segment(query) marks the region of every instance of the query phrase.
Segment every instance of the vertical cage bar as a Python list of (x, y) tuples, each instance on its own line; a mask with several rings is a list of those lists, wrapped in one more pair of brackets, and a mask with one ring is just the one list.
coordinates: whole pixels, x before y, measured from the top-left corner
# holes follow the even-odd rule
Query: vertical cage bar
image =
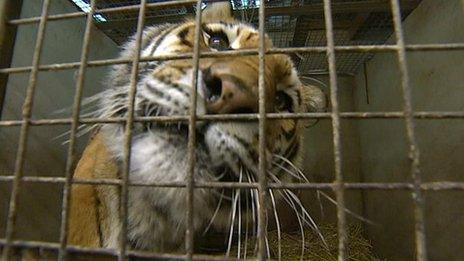
[(258, 52), (259, 66), (259, 77), (258, 81), (259, 85), (259, 113), (258, 117), (259, 121), (259, 155), (258, 178), (259, 183), (258, 190), (259, 194), (258, 201), (259, 202), (258, 209), (258, 260), (266, 260), (266, 233), (267, 235), (266, 226), (267, 221), (266, 218), (266, 204), (268, 199), (267, 190), (267, 177), (266, 154), (266, 99), (265, 80), (264, 76), (265, 72), (265, 35), (264, 31), (265, 23), (265, 1), (260, 1), (259, 12), (259, 48)]
[(66, 250), (68, 230), (68, 218), (71, 195), (70, 191), (71, 191), (74, 161), (75, 161), (75, 152), (76, 136), (78, 131), (81, 102), (84, 85), (89, 53), (90, 39), (93, 23), (93, 16), (97, 0), (91, 0), (90, 9), (87, 16), (80, 62), (81, 63), (78, 71), (78, 75), (76, 85), (76, 92), (74, 97), (72, 114), (72, 118), (66, 165), (65, 174), (65, 182), (63, 190), (63, 197), (61, 213), (60, 240), (60, 246), (58, 260), (66, 259)]
[(21, 126), (17, 155), (16, 156), (14, 177), (12, 191), (10, 201), (6, 229), (6, 245), (4, 251), (2, 260), (9, 260), (12, 240), (14, 236), (17, 212), (17, 204), (24, 165), (27, 148), (28, 136), (32, 111), (35, 90), (36, 90), (39, 67), (47, 21), (48, 13), (50, 4), (50, 0), (44, 0), (42, 10), (40, 21), (38, 27), (38, 32), (34, 52), (33, 54), (32, 67), (30, 74), (28, 86), (26, 91), (26, 95), (22, 110), (22, 114), (23, 122)]
[(137, 28), (135, 40), (135, 56), (133, 57), (130, 80), (130, 87), (128, 97), (128, 109), (127, 120), (125, 125), (124, 148), (124, 153), (122, 177), (121, 176), (123, 182), (121, 186), (120, 203), (120, 226), (119, 251), (118, 260), (122, 261), (127, 259), (126, 251), (127, 243), (127, 227), (128, 205), (128, 187), (130, 166), (132, 131), (134, 120), (134, 116), (135, 98), (137, 89), (139, 66), (141, 52), (141, 48), (147, 0), (141, 0), (138, 18)]
[[(22, 0), (1, 0), (0, 5), (0, 68), (6, 68), (10, 67), (13, 56), (14, 45), (15, 45), (17, 27), (8, 24), (9, 20), (19, 18), (20, 16), (22, 4)], [(0, 118), (1, 120), (2, 110), (4, 103), (9, 74), (0, 74)]]
[(400, 73), (401, 84), (403, 95), (403, 106), (406, 128), (407, 135), (409, 143), (409, 158), (411, 162), (411, 175), (413, 180), (414, 188), (412, 194), (414, 208), (415, 226), (415, 234), (416, 252), (417, 260), (423, 261), (427, 260), (425, 232), (424, 201), (421, 189), (420, 164), (420, 154), (414, 131), (415, 127), (413, 117), (411, 90), (409, 82), (409, 77), (406, 59), (406, 55), (402, 24), (401, 23), (401, 14), (400, 5), (398, 0), (391, 0), (391, 4), (394, 27), (396, 39), (397, 49), (398, 66)]
[(338, 100), (338, 90), (337, 77), (334, 42), (333, 23), (332, 19), (331, 0), (324, 0), (324, 14), (326, 30), (327, 46), (327, 59), (329, 68), (330, 86), (330, 99), (332, 106), (332, 111), (331, 115), (332, 121), (333, 141), (334, 149), (334, 163), (335, 173), (334, 190), (337, 202), (338, 236), (338, 260), (342, 261), (346, 259), (345, 250), (347, 237), (346, 228), (345, 203), (342, 168), (342, 156), (341, 139), (340, 120)]
[(201, 17), (201, 6), (202, 0), (198, 0), (196, 6), (195, 28), (194, 43), (193, 56), (192, 89), (190, 99), (189, 124), (188, 141), (188, 170), (186, 184), (187, 194), (186, 198), (187, 204), (186, 219), (187, 217), (187, 227), (185, 233), (186, 260), (192, 260), (194, 249), (194, 217), (193, 213), (194, 209), (194, 177), (196, 158), (195, 152), (196, 142), (196, 125), (197, 117), (196, 113), (197, 103), (198, 74), (199, 70), (200, 49)]

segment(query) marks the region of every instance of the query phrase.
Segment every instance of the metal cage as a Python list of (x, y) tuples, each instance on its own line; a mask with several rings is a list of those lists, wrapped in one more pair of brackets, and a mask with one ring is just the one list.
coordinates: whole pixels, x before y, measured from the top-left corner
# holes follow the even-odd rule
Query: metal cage
[[(30, 73), (21, 120), (0, 120), (0, 128), (20, 126), (20, 136), (15, 165), (14, 175), (0, 176), (0, 181), (12, 184), (5, 238), (0, 239), (0, 245), (4, 248), (3, 259), (8, 260), (12, 248), (32, 248), (37, 247), (59, 251), (59, 260), (64, 259), (68, 253), (90, 253), (117, 256), (120, 261), (129, 257), (174, 258), (191, 260), (196, 258), (211, 259), (223, 259), (212, 256), (194, 256), (193, 217), (194, 206), (193, 194), (194, 188), (215, 188), (219, 187), (257, 189), (261, 207), (268, 199), (268, 190), (285, 188), (313, 190), (318, 189), (331, 190), (336, 194), (338, 225), (338, 260), (346, 260), (346, 243), (345, 190), (399, 190), (408, 191), (412, 197), (414, 210), (416, 255), (418, 260), (427, 260), (426, 236), (424, 221), (424, 190), (464, 190), (464, 182), (421, 182), (420, 159), (415, 130), (415, 122), (424, 119), (464, 119), (464, 112), (448, 111), (413, 111), (411, 103), (411, 91), (406, 60), (406, 52), (415, 52), (464, 50), (464, 43), (424, 44), (405, 44), (399, 0), (389, 0), (396, 40), (395, 44), (335, 45), (334, 39), (333, 4), (331, 0), (324, 0), (322, 4), (326, 42), (324, 46), (274, 48), (264, 49), (265, 15), (269, 9), (266, 2), (262, 0), (258, 10), (260, 49), (199, 53), (200, 26), (196, 27), (194, 53), (140, 58), (141, 38), (147, 12), (152, 9), (196, 5), (196, 10), (201, 10), (202, 0), (184, 0), (150, 3), (146, 0), (141, 0), (140, 4), (107, 8), (97, 8), (96, 0), (91, 0), (91, 11), (49, 15), (50, 0), (44, 0), (41, 16), (37, 17), (18, 19), (21, 1), (7, 0), (0, 3), (2, 64), (0, 71), (0, 90), (3, 94), (9, 74)], [(191, 58), (194, 62), (194, 75), (197, 75), (199, 59), (203, 57), (236, 56), (234, 55), (258, 55), (260, 63), (259, 88), (259, 114), (249, 114), (196, 116), (196, 91), (192, 92), (190, 114), (186, 116), (166, 117), (134, 117), (134, 102), (139, 62), (148, 61)], [(267, 120), (284, 118), (303, 119), (328, 119), (332, 122), (335, 171), (335, 181), (328, 183), (280, 184), (270, 182), (266, 179), (264, 150), (266, 141), (264, 130)], [(382, 119), (403, 119), (406, 128), (409, 145), (410, 183), (349, 183), (344, 181), (342, 167), (341, 132), (340, 119)], [(127, 215), (127, 195), (129, 186), (172, 187), (187, 188), (188, 192), (187, 227), (185, 240), (186, 255), (152, 254), (128, 250), (126, 245)], [(195, 122), (200, 121), (259, 121), (259, 182), (253, 183), (215, 182), (203, 183), (195, 182), (193, 173), (195, 161), (194, 153), (196, 137)], [(264, 62), (266, 55), (275, 53), (314, 55), (326, 55), (330, 80), (330, 112), (320, 113), (265, 113)], [(340, 112), (338, 97), (336, 54), (350, 53), (373, 54), (382, 52), (396, 53), (401, 79), (403, 111), (390, 112)], [(143, 184), (129, 183), (128, 176), (133, 122), (158, 122), (187, 121), (189, 125), (189, 140), (188, 144), (189, 174), (186, 182)], [(122, 194), (122, 235), (118, 250), (85, 248), (67, 244), (67, 218), (69, 210), (70, 190), (72, 184), (112, 185), (120, 186)], [(75, 147), (77, 130), (81, 124), (116, 123), (125, 125), (125, 153), (122, 179), (76, 179), (72, 177), (76, 151)], [(15, 233), (19, 191), (23, 182), (56, 183), (64, 184), (63, 195), (60, 243), (15, 240)], [(132, 64), (128, 118), (115, 118), (101, 119), (81, 117), (79, 113), (87, 68), (124, 63)], [(71, 125), (65, 177), (23, 177), (25, 156), (30, 126)], [(130, 10), (138, 12), (136, 36), (136, 51), (139, 55), (132, 60), (120, 59), (88, 60), (89, 45), (95, 13), (108, 15)], [(52, 119), (30, 119), (37, 78), (39, 71), (56, 71), (78, 68), (78, 74), (72, 114), (72, 118)], [(80, 62), (40, 64), (45, 31), (49, 21), (87, 17)], [(8, 67), (11, 58), (15, 28), (25, 24), (38, 24), (38, 32), (31, 66), (21, 67)], [(265, 208), (259, 208), (258, 229), (258, 259), (266, 260), (265, 243)], [(201, 12), (197, 12), (195, 20), (197, 25), (201, 23)], [(196, 88), (198, 80), (194, 77), (192, 84)]]

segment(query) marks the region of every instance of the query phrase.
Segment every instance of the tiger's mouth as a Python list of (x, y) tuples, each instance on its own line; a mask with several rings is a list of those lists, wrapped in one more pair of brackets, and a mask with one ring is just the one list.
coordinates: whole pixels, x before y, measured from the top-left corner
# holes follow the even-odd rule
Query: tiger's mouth
[[(243, 175), (255, 173), (257, 166), (257, 158), (252, 139), (256, 132), (256, 127), (248, 122), (239, 122), (198, 120), (195, 124), (197, 152), (207, 155), (207, 167), (212, 170), (213, 178), (220, 182), (235, 182), (246, 181), (246, 177), (241, 177), (241, 172), (247, 172)], [(213, 71), (203, 70), (198, 72), (198, 85), (196, 89), (196, 116), (224, 114), (251, 113), (255, 112), (254, 103), (255, 97), (245, 100), (245, 96), (253, 96), (246, 91), (245, 83), (229, 75), (216, 75)], [(141, 93), (143, 97), (139, 112), (144, 116), (190, 116), (191, 106), (192, 81), (193, 73), (190, 69), (181, 78), (168, 84), (159, 79), (148, 77), (143, 80)], [(161, 130), (182, 138), (186, 142), (189, 137), (189, 120), (179, 121), (149, 121), (145, 123), (144, 131), (154, 131)]]
[[(211, 137), (208, 136), (208, 132), (218, 127), (218, 125), (214, 122), (202, 122), (201, 124), (197, 124), (195, 133), (196, 137), (196, 150), (201, 154), (206, 155), (205, 162), (215, 181), (220, 182), (245, 182), (253, 180), (255, 176), (255, 172), (257, 167), (254, 161), (245, 163), (247, 155), (243, 155), (243, 151), (241, 149), (234, 147), (231, 143), (236, 142), (235, 137), (224, 135), (224, 140), (228, 140), (228, 142), (219, 141), (221, 149), (212, 149), (211, 142)], [(187, 143), (189, 138), (189, 125), (188, 121), (184, 121), (180, 124), (174, 123), (162, 123), (157, 125), (156, 129), (165, 131), (177, 136), (181, 136)], [(218, 155), (223, 153), (230, 154), (230, 155), (222, 157), (217, 157)], [(235, 123), (233, 127), (238, 127), (241, 123)]]

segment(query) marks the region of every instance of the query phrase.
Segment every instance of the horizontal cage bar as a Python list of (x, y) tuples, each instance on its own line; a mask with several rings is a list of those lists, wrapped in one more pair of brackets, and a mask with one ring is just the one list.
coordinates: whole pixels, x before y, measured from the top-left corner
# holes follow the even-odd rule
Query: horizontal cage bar
[[(59, 243), (38, 241), (15, 240), (11, 242), (11, 246), (24, 249), (37, 248), (47, 250), (54, 250), (56, 251), (60, 249)], [(97, 248), (83, 247), (71, 245), (66, 245), (66, 251), (70, 253), (83, 254), (93, 254), (108, 255), (112, 256), (117, 257), (119, 253), (117, 249), (101, 248)], [(129, 257), (134, 258), (138, 258), (157, 259), (182, 260), (187, 259), (185, 255), (166, 254), (141, 251), (128, 250), (126, 254), (128, 258)], [(202, 255), (194, 255), (192, 260), (237, 260), (235, 259), (230, 259), (226, 257), (222, 256)], [(6, 244), (5, 239), (0, 239), (0, 246), (5, 246)]]
[[(397, 119), (404, 118), (405, 116), (404, 112), (341, 112), (339, 117), (349, 119)], [(258, 120), (258, 114), (219, 114), (217, 115), (202, 115), (197, 117), (197, 121), (254, 121)], [(464, 112), (458, 111), (453, 112), (439, 111), (418, 111), (413, 113), (414, 118), (423, 120), (430, 119), (464, 119)], [(331, 119), (331, 113), (266, 113), (266, 118), (271, 119)], [(184, 122), (188, 121), (188, 116), (154, 116), (150, 117), (135, 117), (133, 122)], [(121, 124), (126, 122), (126, 118), (108, 118), (104, 119), (98, 118), (79, 118), (79, 124)], [(68, 125), (72, 123), (72, 119), (68, 118), (64, 118), (60, 119), (45, 119), (29, 120), (31, 126), (56, 125)], [(5, 120), (0, 122), (0, 127), (12, 127), (19, 126), (24, 122), (21, 120)]]
[[(191, 4), (194, 4), (198, 1), (194, 0), (181, 0), (177, 1), (173, 1), (153, 3), (147, 3), (146, 6), (148, 8), (159, 8), (159, 9), (163, 8), (183, 6)], [(129, 6), (125, 6), (109, 8), (101, 9), (95, 9), (93, 13), (114, 13), (128, 11), (138, 11), (141, 6), (139, 5), (131, 5)], [(81, 12), (75, 12), (71, 13), (59, 14), (47, 16), (47, 20), (50, 21), (75, 18), (83, 17), (87, 16), (87, 13)], [(14, 19), (9, 21), (9, 25), (16, 25), (36, 23), (40, 21), (40, 17), (32, 17), (28, 18)]]
[[(152, 187), (168, 187), (189, 189), (192, 194), (194, 189), (203, 188), (257, 189), (264, 194), (267, 189), (277, 189), (332, 190), (336, 193), (340, 193), (341, 205), (337, 205), (337, 210), (343, 214), (343, 190), (406, 190), (419, 195), (421, 191), (464, 191), (464, 182), (439, 181), (435, 182), (421, 182), (418, 170), (419, 166), (418, 149), (415, 141), (413, 119), (464, 119), (464, 111), (413, 111), (411, 104), (410, 89), (406, 64), (405, 52), (430, 51), (455, 51), (464, 50), (464, 43), (426, 44), (416, 44), (408, 45), (403, 42), (399, 0), (391, 0), (397, 44), (391, 45), (368, 45), (334, 46), (333, 39), (331, 0), (324, 0), (324, 9), (328, 41), (327, 46), (317, 47), (297, 47), (264, 49), (264, 45), (257, 49), (217, 52), (191, 53), (135, 58), (137, 59), (112, 59), (50, 64), (7, 68), (0, 69), (0, 74), (8, 74), (44, 71), (55, 71), (73, 69), (121, 64), (182, 59), (193, 59), (197, 64), (199, 58), (216, 57), (224, 57), (240, 55), (259, 55), (261, 69), (265, 54), (327, 53), (330, 68), (332, 112), (316, 113), (264, 113), (264, 100), (260, 98), (260, 112), (255, 114), (195, 115), (195, 98), (191, 98), (193, 106), (189, 115), (148, 117), (108, 118), (80, 118), (78, 112), (74, 118), (50, 119), (30, 119), (30, 115), (23, 120), (8, 120), (0, 121), (0, 127), (61, 125), (100, 124), (125, 124), (129, 127), (126, 142), (125, 179), (79, 179), (67, 177), (19, 177), (20, 182), (52, 183), (59, 184), (99, 185), (122, 186), (127, 190), (129, 186)], [(264, 122), (268, 119), (332, 119), (333, 127), (334, 154), (337, 179), (332, 183), (274, 183), (265, 181), (247, 183), (231, 182), (194, 182), (193, 177), (194, 160), (189, 160), (189, 182), (139, 183), (132, 183), (127, 179), (130, 154), (130, 140), (133, 122), (188, 122), (190, 131), (189, 140), (189, 155), (191, 159), (195, 148), (195, 133), (194, 122), (199, 121), (260, 121), (260, 142), (264, 141)], [(412, 160), (411, 165), (411, 172), (414, 182), (410, 183), (356, 183), (343, 181), (341, 166), (342, 151), (339, 145), (342, 132), (339, 125), (339, 119), (405, 119)], [(404, 111), (376, 112), (338, 112), (335, 61), (335, 52), (359, 52), (372, 53), (395, 52), (398, 56), (399, 66), (402, 78)], [(65, 250), (70, 253), (86, 253), (119, 256), (121, 260), (126, 257), (179, 259), (224, 260), (224, 257), (193, 255), (193, 237), (187, 235), (187, 255), (156, 254), (140, 251), (125, 250), (125, 239), (121, 244), (121, 249), (89, 248), (79, 247), (60, 243), (0, 239), (0, 246), (27, 248), (41, 248), (51, 250)], [(162, 2), (92, 10), (99, 13), (112, 13), (126, 11), (139, 11), (142, 6), (148, 8), (164, 8), (196, 4), (199, 6), (200, 1), (194, 0)], [(20, 25), (38, 23), (42, 18), (47, 22), (89, 16), (86, 12), (69, 13), (9, 20), (10, 25)], [(416, 232), (420, 238), (416, 240), (420, 260), (426, 260), (425, 232), (416, 226)], [(269, 7), (264, 8), (264, 3), (260, 9), (260, 35), (264, 34), (263, 18)], [(19, 176), (0, 176), (0, 182), (13, 182)], [(414, 210), (423, 211), (423, 203), (416, 200)], [(339, 258), (344, 259), (344, 243), (340, 244)], [(339, 232), (344, 235), (346, 227), (343, 222), (339, 224)], [(420, 215), (415, 222), (422, 226), (424, 222)], [(138, 26), (143, 25), (143, 14), (138, 18), (142, 21)], [(265, 174), (265, 169), (260, 166), (260, 173)], [(189, 210), (193, 210), (193, 203), (189, 203)], [(259, 234), (258, 239), (263, 240), (263, 234)], [(260, 94), (263, 85), (260, 79)], [(135, 69), (133, 77), (139, 72)], [(188, 229), (192, 229), (191, 224), (190, 220)], [(260, 159), (264, 152), (260, 150)], [(130, 105), (132, 111), (135, 105)], [(123, 220), (127, 213), (126, 208)], [(261, 259), (265, 258), (259, 253)], [(73, 140), (76, 135), (71, 135)], [(264, 213), (262, 208), (258, 210)]]
[[(413, 189), (413, 183), (374, 183), (370, 182), (366, 183), (346, 182), (342, 182), (344, 189), (361, 190), (368, 190), (377, 189), (382, 190)], [(332, 189), (336, 185), (333, 183), (269, 183), (269, 187), (273, 189), (305, 189), (309, 190), (318, 189)], [(230, 188), (257, 189), (257, 183), (223, 182), (196, 182), (193, 188), (208, 188), (212, 189), (217, 188)], [(423, 190), (464, 190), (464, 182), (438, 181), (436, 182), (426, 182), (422, 183), (421, 188)], [(120, 186), (123, 182), (119, 179), (86, 179), (72, 178), (71, 183), (77, 185), (99, 185)], [(127, 186), (142, 187), (186, 188), (186, 182), (162, 182), (144, 183), (130, 182)], [(44, 176), (40, 177), (34, 177), (24, 177), (20, 180), (24, 182), (37, 183), (57, 183), (55, 184), (65, 183), (65, 177), (48, 177)], [(11, 182), (15, 176), (8, 175), (6, 176), (0, 176), (0, 182)]]
[[(398, 48), (396, 45), (354, 45), (352, 46), (334, 46), (335, 52), (396, 52)], [(423, 44), (405, 45), (406, 51), (455, 51), (464, 50), (464, 43), (450, 43), (448, 44)], [(304, 53), (325, 53), (328, 49), (325, 47), (290, 47), (288, 48), (271, 48), (266, 51), (266, 54), (281, 54)], [(257, 55), (258, 53), (257, 49), (245, 49), (241, 50), (236, 50), (216, 52), (202, 52), (200, 56), (202, 58), (221, 57), (227, 57), (239, 55)], [(193, 58), (192, 53), (181, 53), (183, 54), (153, 56), (147, 57), (141, 57), (140, 62), (173, 60)], [(61, 63), (42, 65), (38, 66), (40, 71), (53, 71), (79, 68), (81, 62), (72, 62), (68, 63)], [(95, 60), (87, 62), (87, 67), (107, 66), (110, 65), (131, 63), (132, 59), (126, 59), (116, 58), (114, 59)], [(31, 71), (33, 67), (28, 66), (24, 67), (20, 67), (4, 68), (0, 69), (0, 73), (22, 73)]]
[[(387, 11), (389, 7), (385, 1), (379, 0), (367, 0), (365, 1), (355, 1), (332, 3), (332, 8), (334, 13), (360, 12)], [(273, 16), (293, 14), (299, 15), (308, 14), (321, 14), (324, 12), (322, 3), (312, 3), (297, 7), (287, 6), (273, 6), (265, 7), (265, 16)], [(154, 3), (147, 3), (146, 7), (147, 10), (154, 9), (161, 9), (174, 7), (193, 6), (198, 1), (194, 0), (179, 0), (175, 1), (171, 1)], [(94, 12), (107, 14), (132, 11), (137, 12), (141, 6), (137, 4), (135, 5), (131, 5), (116, 7), (97, 9)], [(82, 12), (74, 12), (70, 13), (66, 13), (47, 16), (47, 20), (53, 21), (58, 20), (76, 18), (81, 18), (86, 15)], [(12, 25), (16, 25), (36, 23), (39, 22), (40, 17), (31, 17), (27, 18), (16, 19), (8, 21)], [(413, 1), (407, 0), (402, 0), (402, 6), (406, 9), (412, 9), (418, 4)], [(251, 12), (252, 12), (259, 8), (249, 8)]]

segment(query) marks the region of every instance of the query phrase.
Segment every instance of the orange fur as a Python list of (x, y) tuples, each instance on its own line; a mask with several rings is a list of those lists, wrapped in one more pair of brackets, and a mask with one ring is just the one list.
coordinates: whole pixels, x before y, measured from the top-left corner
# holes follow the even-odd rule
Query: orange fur
[[(99, 216), (106, 214), (104, 209), (99, 209), (99, 188), (93, 185), (74, 185), (72, 189), (69, 219), (69, 231), (68, 244), (89, 247), (102, 247), (101, 243), (103, 239), (101, 231)], [(97, 134), (90, 142), (83, 154), (81, 159), (78, 164), (74, 174), (74, 178), (86, 179), (90, 179), (106, 177), (111, 178), (117, 178), (118, 168), (114, 161), (111, 159), (103, 141), (101, 135)], [(105, 217), (100, 217), (102, 220)]]

